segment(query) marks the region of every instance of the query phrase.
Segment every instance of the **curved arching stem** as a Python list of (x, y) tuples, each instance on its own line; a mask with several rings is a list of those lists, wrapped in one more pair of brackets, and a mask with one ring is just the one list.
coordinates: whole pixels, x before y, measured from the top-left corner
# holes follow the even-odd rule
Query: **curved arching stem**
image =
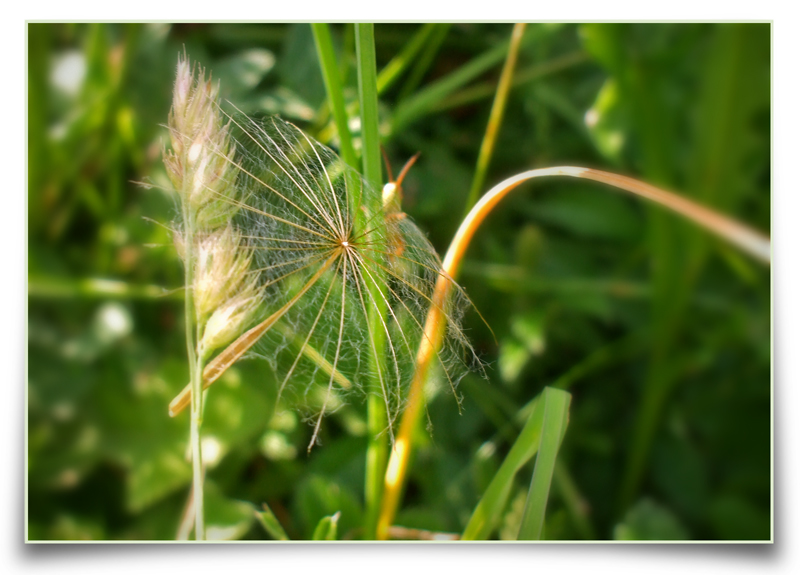
[(678, 195), (625, 176), (582, 167), (553, 167), (526, 171), (505, 180), (488, 191), (472, 209), (460, 225), (443, 260), (443, 272), (438, 278), (425, 326), (425, 335), (421, 341), (416, 360), (415, 372), (410, 388), (407, 406), (403, 415), (384, 479), (384, 494), (378, 526), (378, 539), (386, 539), (397, 509), (408, 466), (411, 449), (411, 440), (424, 404), (423, 390), (431, 361), (441, 344), (446, 320), (442, 311), (463, 257), (476, 230), (495, 206), (513, 190), (528, 180), (544, 177), (568, 177), (586, 179), (609, 185), (661, 205), (679, 214), (734, 245), (768, 266), (771, 260), (771, 243), (769, 237), (721, 214)]

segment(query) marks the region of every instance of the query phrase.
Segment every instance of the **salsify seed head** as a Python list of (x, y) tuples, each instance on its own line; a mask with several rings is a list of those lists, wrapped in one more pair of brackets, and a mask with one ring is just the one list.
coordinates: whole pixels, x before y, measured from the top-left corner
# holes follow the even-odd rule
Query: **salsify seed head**
[[(469, 301), (459, 288), (443, 303), (434, 303), (435, 282), (443, 277), (441, 262), (431, 244), (410, 218), (383, 212), (381, 191), (374, 189), (329, 149), (275, 116), (258, 121), (239, 114), (228, 116), (238, 155), (235, 159), (238, 193), (245, 199), (234, 221), (253, 250), (251, 272), (258, 275), (267, 304), (262, 314), (279, 314), (280, 329), (269, 329), (258, 345), (256, 354), (268, 360), (277, 373), (281, 392), (288, 391), (300, 399), (319, 397), (314, 390), (321, 386), (326, 400), (312, 408), (321, 415), (347, 393), (379, 394), (383, 398), (391, 426), (404, 406), (431, 305), (440, 306), (446, 334), (443, 347), (436, 349), (434, 361), (443, 382), (453, 390), (469, 365), (480, 364), (462, 330), (460, 321)], [(354, 384), (346, 390), (335, 383), (342, 378)]]
[[(196, 271), (194, 294), (203, 332), (198, 352), (204, 356), (242, 334), (230, 348), (221, 352), (212, 362), (236, 361), (244, 349), (268, 361), (278, 375), (279, 393), (288, 393), (317, 415), (312, 444), (316, 439), (323, 413), (340, 405), (346, 393), (377, 394), (383, 399), (389, 420), (388, 433), (403, 408), (414, 373), (417, 353), (426, 341), (428, 312), (437, 307), (445, 342), (432, 351), (441, 380), (454, 391), (467, 366), (480, 364), (461, 328), (460, 319), (469, 302), (459, 287), (445, 301), (434, 295), (437, 282), (450, 282), (432, 245), (411, 219), (398, 212), (400, 202), (392, 202), (384, 212), (382, 195), (329, 149), (277, 117), (253, 119), (239, 113), (227, 113), (217, 102), (216, 88), (184, 60), (179, 61), (170, 126), (173, 148), (165, 159), (173, 183), (194, 216)], [(186, 253), (184, 238), (175, 241)]]

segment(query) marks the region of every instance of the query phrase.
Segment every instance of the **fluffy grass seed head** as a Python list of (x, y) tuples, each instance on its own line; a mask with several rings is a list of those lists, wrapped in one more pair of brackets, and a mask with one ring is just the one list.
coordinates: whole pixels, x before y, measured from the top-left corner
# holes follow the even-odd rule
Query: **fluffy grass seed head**
[(225, 123), (218, 101), (218, 85), (205, 78), (205, 70), (192, 67), (187, 59), (179, 58), (176, 80), (173, 93), (173, 105), (169, 115), (168, 125), (172, 149), (165, 152), (164, 162), (170, 179), (181, 199), (192, 211), (199, 229), (212, 229), (226, 224), (237, 210), (236, 204), (226, 200), (235, 197), (237, 172), (229, 161), (235, 154), (235, 147), (231, 142), (229, 125)]
[(218, 86), (205, 78), (205, 72), (193, 65), (185, 58), (179, 58), (168, 127), (172, 146), (164, 155), (166, 169), (181, 203), (181, 220), (176, 226), (174, 241), (181, 258), (186, 259), (186, 242), (190, 240), (192, 262), (185, 262), (193, 268), (192, 288), (196, 319), (201, 336), (197, 344), (197, 353), (205, 359), (210, 352), (223, 346), (238, 336), (257, 316), (257, 311), (263, 300), (257, 276), (249, 273), (253, 253), (232, 220), (239, 207), (238, 171), (233, 161), (235, 147), (230, 138), (230, 126), (219, 108)]

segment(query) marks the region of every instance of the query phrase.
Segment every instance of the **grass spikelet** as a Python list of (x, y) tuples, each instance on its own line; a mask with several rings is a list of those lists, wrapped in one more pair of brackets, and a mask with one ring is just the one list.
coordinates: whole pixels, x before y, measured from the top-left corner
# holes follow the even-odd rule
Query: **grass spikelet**
[(261, 301), (261, 287), (248, 276), (252, 253), (238, 231), (232, 227), (231, 220), (238, 209), (237, 173), (230, 160), (236, 150), (230, 138), (230, 130), (219, 110), (217, 102), (218, 89), (205, 75), (203, 70), (194, 69), (185, 57), (179, 59), (168, 126), (172, 148), (164, 153), (164, 164), (180, 203), (180, 221), (175, 224), (175, 244), (184, 263), (186, 292), (185, 311), (187, 355), (190, 368), (189, 396), (191, 405), (190, 438), (192, 452), (195, 535), (198, 540), (204, 539), (203, 472), (200, 431), (203, 417), (202, 390), (204, 363), (211, 351), (224, 345), (239, 335), (253, 319)]

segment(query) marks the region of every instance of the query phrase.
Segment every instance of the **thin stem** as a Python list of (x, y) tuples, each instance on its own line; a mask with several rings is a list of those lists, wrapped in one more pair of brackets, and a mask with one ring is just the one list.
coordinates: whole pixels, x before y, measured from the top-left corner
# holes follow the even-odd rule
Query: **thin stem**
[(526, 25), (522, 22), (514, 25), (506, 59), (498, 84), (495, 97), (480, 150), (472, 184), (466, 203), (465, 216), (477, 201), (484, 183), (502, 121), (506, 104), (511, 87), (519, 49)]
[(192, 452), (193, 493), (195, 524), (195, 534), (196, 540), (203, 540), (205, 532), (204, 525), (203, 476), (200, 428), (202, 423), (202, 377), (203, 369), (202, 358), (197, 354), (196, 317), (193, 289), (195, 272), (194, 239), (195, 224), (194, 214), (190, 208), (185, 205), (184, 210), (184, 219), (186, 226), (184, 238), (185, 246), (185, 283), (186, 287), (185, 308), (186, 339), (187, 345), (187, 357), (190, 368), (191, 400), (190, 440)]
[(442, 311), (472, 237), (484, 219), (505, 196), (524, 182), (535, 178), (556, 176), (588, 179), (618, 188), (665, 207), (681, 215), (743, 250), (769, 266), (771, 255), (771, 240), (761, 233), (683, 197), (624, 176), (581, 167), (554, 167), (528, 171), (504, 180), (486, 193), (462, 222), (443, 260), (442, 273), (438, 278), (432, 299), (434, 303), (429, 310), (423, 337), (417, 356), (415, 370), (409, 392), (407, 405), (400, 423), (395, 446), (388, 464), (384, 484), (384, 496), (381, 508), (378, 533), (386, 533), (394, 518), (407, 471), (412, 446), (411, 442), (424, 402), (423, 390), (431, 360), (441, 345), (446, 319)]

